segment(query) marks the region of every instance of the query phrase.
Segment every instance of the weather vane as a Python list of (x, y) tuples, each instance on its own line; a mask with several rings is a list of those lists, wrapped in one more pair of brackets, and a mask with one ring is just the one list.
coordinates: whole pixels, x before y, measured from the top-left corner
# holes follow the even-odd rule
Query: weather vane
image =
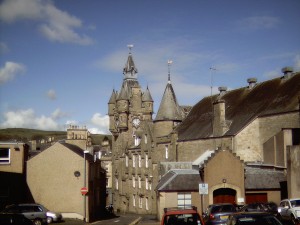
[(131, 49), (135, 46), (132, 44), (128, 44), (127, 46), (129, 50), (129, 53), (131, 53)]
[(170, 82), (170, 67), (173, 62), (172, 60), (168, 60), (168, 82)]

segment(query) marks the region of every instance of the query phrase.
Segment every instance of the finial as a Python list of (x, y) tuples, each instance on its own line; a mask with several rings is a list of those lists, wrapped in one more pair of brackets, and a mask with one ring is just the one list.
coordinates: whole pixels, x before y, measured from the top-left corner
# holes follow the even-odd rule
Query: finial
[(173, 62), (172, 60), (168, 60), (168, 83), (170, 83), (170, 67)]
[(129, 50), (129, 54), (131, 54), (131, 49), (135, 46), (132, 44), (128, 44), (127, 46)]

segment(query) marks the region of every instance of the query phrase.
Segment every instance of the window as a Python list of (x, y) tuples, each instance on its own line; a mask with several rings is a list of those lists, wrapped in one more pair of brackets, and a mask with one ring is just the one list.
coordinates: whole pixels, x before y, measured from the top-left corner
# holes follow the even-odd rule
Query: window
[(135, 186), (136, 181), (135, 183), (135, 177), (132, 177), (132, 182), (134, 189), (136, 185)]
[(136, 164), (135, 159), (135, 155), (132, 155), (132, 160), (133, 166), (134, 168)]
[(125, 164), (127, 168), (128, 166), (128, 155), (126, 155), (125, 158)]
[(118, 178), (115, 178), (115, 185), (117, 191), (118, 189)]
[(165, 158), (168, 159), (168, 145), (165, 145)]
[(147, 134), (145, 134), (144, 137), (144, 143), (147, 144)]
[(10, 162), (10, 149), (8, 148), (0, 148), (0, 164), (9, 164)]
[(178, 207), (183, 208), (187, 207), (191, 207), (192, 206), (191, 199), (191, 193), (178, 193), (178, 204), (177, 202)]
[(138, 158), (138, 163), (139, 167), (141, 167), (141, 163), (142, 165), (141, 160), (141, 155), (139, 153)]
[(134, 193), (133, 195), (133, 207), (137, 206), (136, 205), (136, 201)]
[(142, 177), (138, 176), (138, 187), (141, 188), (141, 178)]
[(141, 138), (137, 135), (135, 134), (133, 135), (134, 139), (134, 145), (137, 146), (140, 144)]
[(146, 210), (149, 210), (148, 205), (148, 197), (146, 197), (146, 201), (145, 204)]
[(148, 154), (146, 154), (145, 157), (145, 167), (148, 168), (149, 166), (149, 161), (148, 163), (149, 158), (148, 160)]
[(148, 183), (149, 185), (148, 181), (148, 177), (146, 177), (145, 182), (145, 187), (147, 191), (148, 189)]
[(142, 197), (139, 197), (139, 208), (142, 208)]

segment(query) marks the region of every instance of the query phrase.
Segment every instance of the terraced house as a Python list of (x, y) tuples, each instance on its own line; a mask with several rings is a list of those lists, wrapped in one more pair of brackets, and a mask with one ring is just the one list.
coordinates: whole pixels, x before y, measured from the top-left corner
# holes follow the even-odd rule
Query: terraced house
[[(138, 71), (130, 51), (123, 72), (123, 82), (119, 91), (113, 90), (108, 103), (108, 113), (110, 121), (109, 128), (113, 136), (112, 145), (112, 194), (115, 210), (122, 212), (127, 212), (155, 214), (159, 217), (164, 207), (194, 205), (203, 210), (207, 205), (218, 202), (231, 202), (237, 204), (249, 203), (255, 201), (273, 201), (277, 203), (283, 198), (296, 196), (300, 194), (299, 162), (300, 152), (299, 146), (300, 140), (299, 100), (300, 92), (300, 72), (293, 72), (291, 67), (286, 67), (282, 70), (283, 74), (276, 78), (259, 83), (255, 78), (249, 78), (243, 87), (233, 90), (229, 90), (225, 87), (219, 87), (220, 93), (212, 96), (205, 97), (192, 107), (180, 106), (176, 98), (169, 72), (165, 90), (158, 110), (154, 117), (153, 102), (149, 88), (143, 90), (139, 84), (137, 75)], [(199, 195), (199, 183), (208, 189), (206, 194)]]

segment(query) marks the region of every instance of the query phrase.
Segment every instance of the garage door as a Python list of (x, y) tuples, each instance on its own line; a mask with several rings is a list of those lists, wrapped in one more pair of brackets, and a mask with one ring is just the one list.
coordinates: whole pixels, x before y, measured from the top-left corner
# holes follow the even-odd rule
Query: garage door
[(234, 204), (236, 200), (236, 191), (232, 189), (228, 188), (220, 188), (222, 189), (218, 189), (213, 192), (213, 202), (214, 204), (219, 203), (230, 203)]
[(258, 202), (268, 202), (267, 193), (249, 193), (247, 194), (246, 192), (246, 204), (248, 204)]

